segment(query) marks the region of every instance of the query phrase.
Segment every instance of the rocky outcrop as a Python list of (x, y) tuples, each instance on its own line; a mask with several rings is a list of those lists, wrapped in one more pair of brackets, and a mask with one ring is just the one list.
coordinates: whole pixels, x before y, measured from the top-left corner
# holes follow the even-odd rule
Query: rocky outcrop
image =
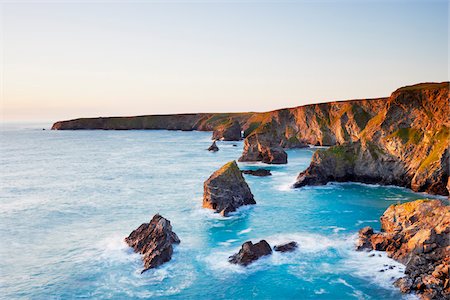
[(142, 259), (144, 262), (144, 268), (143, 272), (147, 271), (148, 269), (155, 268), (166, 262), (170, 261), (173, 253), (173, 244), (181, 243), (178, 237), (172, 230), (171, 222), (158, 214), (156, 214), (149, 223), (144, 223), (131, 233), (125, 240), (128, 245), (133, 248), (135, 252), (142, 254)]
[(270, 171), (271, 170), (263, 169), (258, 169), (256, 170), (242, 170), (242, 173), (254, 176), (262, 177), (266, 176), (270, 176), (272, 175)]
[(294, 241), (292, 241), (290, 242), (274, 246), (274, 250), (280, 252), (291, 252), (297, 249), (298, 248), (298, 244)]
[(225, 123), (218, 126), (214, 129), (212, 139), (222, 140), (227, 141), (238, 141), (242, 139), (242, 129), (240, 123), (236, 120), (230, 119), (229, 121)]
[[(222, 139), (239, 139), (242, 129), (245, 137), (243, 153), (239, 161), (259, 161), (271, 164), (282, 164), (287, 162), (286, 149), (304, 147), (308, 145), (335, 146), (344, 147), (315, 155), (309, 169), (299, 176), (297, 187), (310, 184), (323, 184), (330, 181), (359, 181), (363, 182), (397, 184), (419, 191), (444, 195), (448, 194), (447, 183), (449, 154), (448, 150), (449, 124), (448, 82), (421, 84), (400, 88), (387, 98), (340, 101), (309, 105), (260, 113), (213, 113), (103, 118), (88, 118), (56, 122), (51, 129), (156, 129), (213, 131), (214, 138)], [(354, 156), (345, 156), (346, 161), (341, 161), (341, 153), (334, 152), (356, 153)], [(340, 165), (339, 172), (335, 173), (329, 168), (333, 165)]]
[(207, 150), (210, 151), (215, 152), (219, 151), (219, 149), (217, 145), (216, 146), (216, 141), (214, 140), (212, 144)]
[(358, 140), (344, 143), (325, 150), (320, 150), (315, 153), (310, 166), (298, 176), (297, 181), (294, 186), (299, 187), (307, 185), (320, 185), (332, 181), (355, 181), (368, 183), (391, 184), (407, 187), (415, 191), (444, 195), (448, 195), (447, 185), (449, 174), (449, 120), (448, 83), (441, 84), (428, 84), (402, 88), (393, 93), (379, 113), (369, 119), (365, 127), (359, 134)]
[(415, 292), (425, 299), (448, 299), (450, 295), (449, 268), (450, 260), (450, 206), (446, 206), (440, 200), (417, 200), (412, 202), (396, 205), (392, 205), (388, 208), (380, 219), (381, 223), (381, 232), (375, 233), (372, 228), (366, 227), (360, 230), (357, 245), (357, 250), (371, 250), (386, 251), (388, 256), (406, 265), (405, 277), (399, 279), (394, 283), (404, 292)]
[(229, 262), (234, 264), (238, 264), (244, 266), (246, 266), (264, 256), (270, 255), (273, 252), (270, 246), (264, 239), (259, 242), (254, 244), (250, 241), (245, 242), (238, 253), (233, 255), (229, 257)]
[(236, 161), (231, 161), (223, 166), (212, 174), (204, 183), (203, 207), (211, 209), (225, 216), (227, 216), (229, 212), (233, 212), (239, 207), (245, 205), (256, 204), (252, 193), (237, 165)]

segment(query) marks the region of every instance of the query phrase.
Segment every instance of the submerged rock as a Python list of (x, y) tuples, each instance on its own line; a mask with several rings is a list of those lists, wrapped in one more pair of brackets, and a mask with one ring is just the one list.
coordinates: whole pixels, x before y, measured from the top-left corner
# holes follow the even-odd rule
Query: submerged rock
[(231, 161), (223, 166), (212, 174), (204, 183), (203, 207), (215, 210), (217, 212), (225, 216), (230, 212), (234, 211), (240, 206), (252, 204), (256, 204), (252, 193), (237, 165), (236, 161)]
[(272, 175), (270, 171), (271, 170), (263, 169), (258, 169), (256, 170), (242, 170), (242, 173), (245, 174), (256, 176), (260, 176), (261, 177), (266, 176), (270, 176)]
[(250, 241), (245, 242), (238, 253), (233, 255), (229, 257), (229, 262), (235, 264), (246, 266), (263, 256), (269, 255), (273, 252), (270, 246), (264, 239), (259, 242), (254, 244)]
[(278, 245), (274, 246), (274, 250), (276, 251), (283, 252), (291, 252), (298, 248), (298, 244), (294, 241), (291, 241), (291, 242)]
[(216, 146), (216, 141), (214, 140), (212, 144), (207, 150), (210, 151), (214, 152), (219, 151), (219, 149), (217, 145)]
[(171, 260), (173, 249), (172, 244), (177, 244), (181, 242), (178, 237), (172, 230), (171, 222), (158, 214), (156, 214), (149, 223), (144, 223), (131, 233), (125, 240), (128, 245), (133, 248), (135, 252), (142, 254), (142, 259), (144, 262), (144, 268), (143, 273), (149, 269), (157, 267)]
[(395, 282), (395, 286), (399, 287), (402, 292), (415, 292), (425, 299), (448, 299), (450, 295), (449, 268), (450, 258), (450, 207), (443, 204), (438, 200), (418, 200), (397, 205), (392, 205), (388, 208), (380, 219), (381, 223), (381, 233), (374, 233), (372, 228), (368, 227), (360, 229), (357, 250), (367, 249), (372, 250), (386, 251), (388, 256), (406, 265), (405, 276)]

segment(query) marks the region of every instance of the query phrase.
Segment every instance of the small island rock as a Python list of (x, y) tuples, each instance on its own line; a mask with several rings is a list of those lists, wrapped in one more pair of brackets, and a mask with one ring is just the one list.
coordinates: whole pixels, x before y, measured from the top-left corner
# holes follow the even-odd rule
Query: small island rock
[(291, 241), (291, 242), (278, 245), (274, 246), (274, 250), (280, 252), (291, 252), (298, 248), (298, 244), (294, 241)]
[(245, 174), (256, 176), (262, 177), (265, 176), (270, 176), (272, 175), (270, 171), (271, 170), (263, 169), (259, 169), (255, 170), (243, 170), (242, 173)]
[(180, 241), (177, 235), (172, 230), (171, 222), (158, 214), (156, 214), (149, 223), (144, 223), (131, 233), (125, 240), (128, 245), (133, 248), (135, 252), (143, 255), (142, 259), (144, 262), (144, 269), (142, 273), (152, 268), (156, 268), (166, 262), (170, 261), (173, 253), (173, 248), (172, 244), (179, 244)]
[(212, 144), (207, 150), (210, 151), (215, 152), (219, 151), (219, 149), (217, 145), (216, 146), (216, 141), (214, 140)]
[(230, 212), (234, 211), (240, 206), (252, 204), (256, 204), (252, 193), (237, 165), (236, 161), (231, 161), (223, 166), (212, 174), (204, 183), (203, 207), (215, 210), (217, 212), (225, 216)]
[(269, 255), (273, 252), (270, 246), (264, 239), (259, 242), (254, 244), (250, 241), (245, 242), (238, 253), (233, 255), (229, 257), (229, 262), (234, 264), (238, 264), (244, 266), (246, 266), (263, 256)]

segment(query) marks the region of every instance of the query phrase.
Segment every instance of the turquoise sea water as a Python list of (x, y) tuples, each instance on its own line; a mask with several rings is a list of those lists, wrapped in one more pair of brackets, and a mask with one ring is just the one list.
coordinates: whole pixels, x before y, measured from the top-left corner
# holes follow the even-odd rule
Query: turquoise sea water
[[(289, 150), (289, 164), (276, 166), (240, 162), (240, 168), (249, 169), (264, 166), (272, 171), (272, 177), (245, 176), (258, 204), (241, 209), (230, 217), (225, 218), (201, 208), (203, 184), (210, 174), (225, 163), (240, 156), (243, 142), (219, 142), (220, 151), (212, 154), (205, 150), (210, 144), (211, 132), (149, 131), (41, 131), (42, 125), (3, 125), (1, 132), (0, 249), (0, 294), (7, 299), (23, 298), (42, 299), (101, 298), (116, 299), (165, 298), (194, 299), (245, 299), (249, 298), (276, 299), (397, 299), (403, 296), (391, 285), (394, 278), (401, 276), (403, 267), (380, 254), (370, 257), (365, 253), (353, 251), (355, 236), (359, 228), (369, 225), (379, 229), (378, 218), (389, 205), (425, 197), (402, 188), (351, 184), (336, 184), (292, 190), (288, 188), (299, 172), (307, 167), (315, 149)], [(170, 262), (157, 269), (141, 274), (142, 264), (139, 255), (133, 253), (122, 241), (129, 233), (158, 212), (169, 219), (181, 240)], [(275, 253), (245, 268), (229, 264), (226, 258), (239, 250), (241, 244), (248, 240), (257, 241), (264, 238), (272, 245), (293, 240), (299, 243), (299, 249), (292, 253)], [(396, 266), (385, 271), (387, 265)]]

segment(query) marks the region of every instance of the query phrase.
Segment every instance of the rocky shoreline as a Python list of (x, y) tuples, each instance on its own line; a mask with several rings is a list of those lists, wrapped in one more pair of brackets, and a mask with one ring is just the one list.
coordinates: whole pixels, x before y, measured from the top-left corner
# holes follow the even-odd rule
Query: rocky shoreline
[(377, 233), (370, 227), (362, 228), (359, 232), (359, 237), (356, 248), (358, 251), (369, 250), (387, 251), (388, 256), (398, 261), (406, 266), (405, 275), (393, 283), (404, 293), (416, 293), (423, 299), (448, 299), (450, 295), (449, 269), (450, 259), (450, 206), (444, 204), (439, 200), (418, 200), (398, 205), (391, 205), (380, 218), (381, 224), (381, 232)]
[(415, 191), (448, 196), (448, 163), (449, 157), (448, 144), (450, 123), (448, 116), (450, 112), (448, 99), (449, 82), (441, 83), (426, 83), (400, 88), (387, 98), (342, 101), (308, 105), (262, 113), (214, 113), (98, 118), (86, 118), (57, 122), (51, 126), (53, 130), (101, 129), (106, 130), (152, 129), (213, 131), (213, 139), (230, 140), (239, 140), (244, 138), (244, 149), (239, 161), (259, 161), (270, 164), (286, 164), (288, 159), (285, 149), (301, 148), (309, 145), (332, 146), (327, 150), (318, 150), (314, 156), (309, 168), (300, 174), (294, 187), (325, 184), (331, 181), (355, 181), (368, 183), (391, 184), (407, 187)]

